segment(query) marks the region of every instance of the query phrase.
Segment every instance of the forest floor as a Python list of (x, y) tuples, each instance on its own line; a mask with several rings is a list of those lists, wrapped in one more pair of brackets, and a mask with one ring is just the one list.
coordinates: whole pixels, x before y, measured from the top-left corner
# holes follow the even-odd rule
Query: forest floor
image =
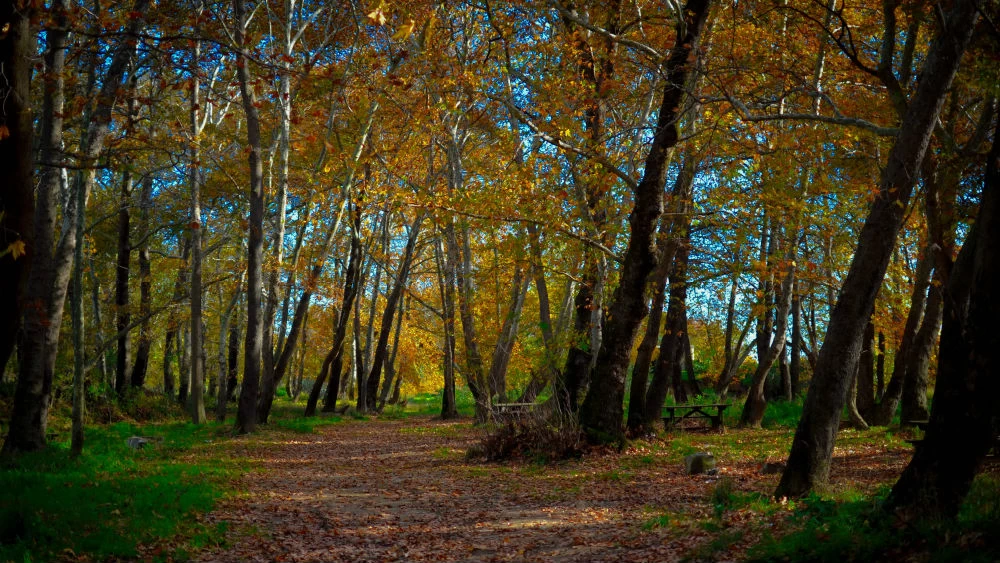
[[(241, 493), (222, 502), (204, 518), (207, 525), (228, 530), (223, 545), (198, 553), (196, 561), (380, 562), (385, 561), (630, 561), (738, 561), (747, 558), (747, 550), (767, 536), (782, 534), (794, 505), (769, 499), (780, 475), (760, 472), (765, 461), (782, 461), (793, 434), (790, 429), (706, 431), (678, 431), (653, 440), (634, 442), (622, 452), (592, 451), (579, 459), (550, 465), (528, 461), (501, 463), (467, 462), (465, 452), (484, 435), (467, 420), (452, 422), (413, 417), (402, 420), (349, 420), (315, 429), (315, 433), (269, 432), (265, 438), (233, 439), (231, 456), (254, 462), (234, 486)], [(858, 499), (894, 482), (913, 452), (901, 438), (883, 431), (840, 433), (828, 494)], [(695, 451), (711, 451), (719, 462), (719, 475), (685, 475), (682, 456)]]

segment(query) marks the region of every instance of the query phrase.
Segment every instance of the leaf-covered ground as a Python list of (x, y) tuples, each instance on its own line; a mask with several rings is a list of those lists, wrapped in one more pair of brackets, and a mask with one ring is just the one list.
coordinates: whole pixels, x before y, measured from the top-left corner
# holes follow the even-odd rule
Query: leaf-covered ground
[[(678, 432), (657, 440), (636, 443), (622, 453), (593, 452), (578, 460), (550, 466), (531, 463), (488, 464), (465, 461), (465, 450), (482, 436), (468, 421), (450, 422), (411, 418), (406, 420), (349, 421), (317, 429), (315, 434), (276, 432), (240, 443), (233, 454), (255, 461), (259, 467), (242, 475), (238, 487), (245, 493), (223, 503), (207, 517), (209, 526), (223, 524), (229, 530), (225, 545), (198, 554), (198, 561), (352, 561), (607, 561), (740, 560), (764, 534), (780, 533), (788, 506), (766, 499), (779, 477), (759, 471), (764, 461), (778, 461), (790, 442), (791, 430), (730, 430), (724, 433)], [(831, 482), (833, 494), (867, 493), (894, 480), (912, 453), (904, 442), (890, 434), (842, 432)], [(712, 451), (719, 460), (719, 476), (685, 476), (681, 457), (693, 451)]]

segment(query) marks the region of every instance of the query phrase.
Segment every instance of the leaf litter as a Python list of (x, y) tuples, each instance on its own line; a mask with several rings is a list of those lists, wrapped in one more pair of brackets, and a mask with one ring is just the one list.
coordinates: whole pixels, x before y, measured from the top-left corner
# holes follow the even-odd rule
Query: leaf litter
[[(483, 434), (468, 422), (414, 419), (353, 421), (318, 429), (316, 434), (271, 433), (270, 439), (235, 441), (235, 453), (260, 465), (260, 470), (243, 473), (236, 487), (242, 493), (225, 501), (203, 519), (210, 527), (224, 523), (229, 532), (225, 544), (200, 552), (196, 562), (384, 562), (388, 561), (547, 562), (739, 561), (764, 534), (782, 534), (788, 505), (768, 498), (780, 475), (761, 475), (761, 461), (787, 451), (789, 433), (757, 430), (729, 430), (728, 435), (688, 433), (635, 443), (621, 452), (598, 451), (572, 461), (547, 466), (520, 461), (501, 464), (466, 462), (465, 453)], [(837, 450), (830, 485), (867, 493), (894, 480), (912, 453), (905, 446), (859, 440)], [(689, 450), (715, 448), (720, 470), (718, 476), (686, 475), (681, 459)], [(733, 506), (721, 511), (711, 499), (720, 479), (728, 479), (735, 492), (758, 499), (757, 507)]]

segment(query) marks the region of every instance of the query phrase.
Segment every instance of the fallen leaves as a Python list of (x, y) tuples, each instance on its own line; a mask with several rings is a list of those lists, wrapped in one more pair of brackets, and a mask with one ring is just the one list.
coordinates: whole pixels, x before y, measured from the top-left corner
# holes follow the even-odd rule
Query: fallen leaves
[[(469, 423), (410, 419), (402, 421), (358, 421), (322, 428), (319, 434), (245, 442), (242, 457), (258, 460), (263, 470), (246, 474), (240, 481), (246, 494), (227, 502), (207, 518), (213, 523), (225, 522), (234, 533), (225, 549), (201, 554), (199, 561), (361, 561), (616, 561), (671, 561), (687, 557), (738, 560), (764, 533), (779, 534), (787, 507), (776, 502), (766, 511), (738, 507), (717, 516), (709, 499), (718, 479), (684, 475), (679, 449), (661, 441), (638, 443), (622, 453), (593, 452), (578, 461), (546, 466), (527, 464), (468, 464), (461, 453), (480, 438)], [(900, 471), (910, 452), (854, 444), (834, 473), (835, 484), (844, 478), (865, 480), (860, 487), (872, 489)], [(710, 436), (698, 436), (698, 445), (719, 449), (720, 477), (731, 479), (737, 491), (766, 499), (778, 476), (759, 474), (760, 461), (726, 453)], [(762, 436), (762, 431), (749, 431), (754, 439)], [(863, 468), (875, 460), (878, 469)]]

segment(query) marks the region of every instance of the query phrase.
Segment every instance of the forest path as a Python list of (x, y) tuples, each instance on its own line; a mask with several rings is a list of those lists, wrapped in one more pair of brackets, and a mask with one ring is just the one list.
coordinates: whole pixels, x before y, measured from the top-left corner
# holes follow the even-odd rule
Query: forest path
[[(482, 435), (468, 423), (409, 418), (395, 421), (351, 421), (319, 428), (315, 434), (270, 433), (265, 439), (245, 443), (246, 455), (262, 465), (263, 471), (244, 474), (238, 487), (247, 494), (226, 501), (207, 517), (209, 524), (228, 523), (228, 547), (201, 553), (197, 561), (381, 562), (386, 561), (588, 561), (670, 561), (687, 559), (742, 560), (746, 548), (759, 538), (762, 521), (753, 511), (732, 510), (716, 521), (709, 498), (717, 478), (685, 475), (677, 453), (669, 448), (633, 449), (618, 455), (587, 455), (581, 460), (553, 466), (526, 464), (485, 464), (465, 462), (464, 451)], [(759, 476), (755, 461), (743, 458), (721, 468), (739, 490), (772, 490), (777, 476)]]

